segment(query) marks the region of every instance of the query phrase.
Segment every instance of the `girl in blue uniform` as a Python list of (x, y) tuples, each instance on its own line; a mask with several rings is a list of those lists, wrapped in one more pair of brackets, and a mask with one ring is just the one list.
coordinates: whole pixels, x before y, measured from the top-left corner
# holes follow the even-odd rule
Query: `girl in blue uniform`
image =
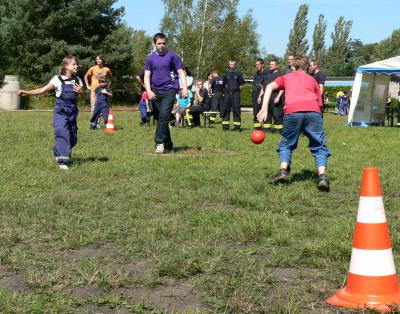
[(55, 89), (56, 99), (53, 120), (53, 125), (55, 137), (55, 144), (53, 148), (53, 152), (56, 157), (59, 168), (64, 170), (68, 169), (70, 161), (72, 148), (77, 144), (77, 117), (78, 113), (77, 100), (78, 95), (82, 93), (82, 80), (76, 75), (78, 68), (78, 58), (71, 56), (67, 56), (62, 61), (60, 70), (60, 74), (53, 77), (48, 84), (40, 88), (31, 90), (19, 90), (19, 95), (23, 96), (30, 95), (39, 95)]

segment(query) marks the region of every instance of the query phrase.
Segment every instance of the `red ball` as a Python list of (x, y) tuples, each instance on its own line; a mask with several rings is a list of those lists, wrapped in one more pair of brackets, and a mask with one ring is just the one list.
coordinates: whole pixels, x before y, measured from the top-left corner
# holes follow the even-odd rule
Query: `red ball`
[(265, 134), (260, 130), (255, 130), (251, 133), (250, 138), (254, 144), (259, 144), (263, 142), (265, 138)]

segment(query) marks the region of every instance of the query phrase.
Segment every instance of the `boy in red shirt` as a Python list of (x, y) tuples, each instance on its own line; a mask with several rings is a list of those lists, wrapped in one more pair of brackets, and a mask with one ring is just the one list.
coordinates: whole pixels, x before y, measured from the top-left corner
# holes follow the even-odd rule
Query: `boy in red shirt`
[(282, 137), (279, 145), (277, 151), (280, 157), (280, 169), (277, 174), (272, 177), (270, 183), (288, 183), (291, 162), (292, 151), (297, 147), (299, 135), (303, 133), (308, 137), (310, 150), (315, 160), (315, 163), (318, 170), (318, 181), (317, 186), (319, 190), (329, 192), (329, 180), (325, 173), (328, 159), (330, 152), (326, 145), (326, 140), (321, 111), (322, 109), (322, 98), (318, 84), (313, 77), (306, 73), (309, 67), (308, 57), (296, 56), (293, 62), (293, 72), (279, 77), (273, 82), (268, 85), (266, 89), (261, 110), (257, 115), (258, 121), (262, 123), (266, 119), (268, 112), (268, 105), (272, 91), (279, 89), (285, 89), (285, 99)]

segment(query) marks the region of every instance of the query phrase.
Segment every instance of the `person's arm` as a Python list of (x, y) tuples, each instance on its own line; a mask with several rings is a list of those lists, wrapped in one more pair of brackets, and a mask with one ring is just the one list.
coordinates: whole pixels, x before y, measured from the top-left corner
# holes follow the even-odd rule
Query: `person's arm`
[(245, 84), (245, 83), (244, 79), (242, 75), (240, 75), (239, 80), (239, 86), (240, 92), (242, 91), (243, 87)]
[(18, 91), (18, 95), (22, 96), (35, 95), (39, 95), (52, 90), (56, 87), (51, 83), (48, 83), (48, 84), (40, 88), (35, 89), (31, 90), (22, 90), (22, 89)]
[(320, 94), (323, 95), (324, 93), (324, 84), (319, 84)]
[(204, 99), (204, 96), (200, 93), (201, 89), (199, 89), (196, 85), (196, 94), (200, 103), (202, 103)]
[(113, 95), (113, 94), (111, 89), (104, 89), (103, 87), (102, 92), (102, 93), (108, 95), (110, 97), (114, 96)]
[(110, 69), (108, 67), (108, 70), (106, 76), (109, 80), (109, 81), (107, 86), (111, 86), (112, 80), (112, 73)]
[(264, 95), (264, 89), (266, 89), (262, 86), (260, 91), (259, 94), (257, 101), (259, 105), (261, 103), (263, 95)]
[(90, 90), (91, 90), (91, 85), (89, 83), (89, 76), (90, 78), (92, 74), (91, 73), (91, 69), (89, 69), (86, 73), (84, 77), (84, 81), (87, 89)]
[(144, 81), (145, 86), (148, 98), (149, 99), (155, 99), (156, 97), (155, 93), (151, 90), (151, 86), (150, 81), (151, 71), (147, 70), (145, 70)]
[(144, 83), (139, 75), (136, 75), (135, 77), (137, 82), (144, 88), (145, 88), (145, 87)]
[(265, 92), (261, 110), (260, 111), (257, 116), (257, 120), (262, 123), (263, 122), (264, 122), (267, 117), (268, 113), (268, 104), (271, 97), (272, 91), (278, 89), (278, 84), (275, 82), (271, 82), (273, 83), (268, 84), (265, 90)]
[(179, 77), (179, 78), (181, 81), (182, 87), (181, 85), (182, 91), (182, 96), (183, 98), (187, 98), (188, 96), (188, 91), (186, 81), (185, 71), (184, 73), (183, 69), (178, 69), (180, 70), (177, 70)]
[(280, 103), (279, 102), (281, 97), (284, 92), (284, 90), (280, 90), (277, 96), (274, 100), (274, 104)]

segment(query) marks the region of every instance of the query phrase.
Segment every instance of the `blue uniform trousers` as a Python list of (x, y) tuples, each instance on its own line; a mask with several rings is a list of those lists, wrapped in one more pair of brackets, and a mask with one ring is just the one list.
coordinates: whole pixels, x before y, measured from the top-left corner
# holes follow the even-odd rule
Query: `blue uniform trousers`
[(108, 120), (109, 112), (109, 105), (106, 103), (96, 103), (94, 111), (90, 121), (90, 128), (96, 128), (96, 126), (97, 122), (100, 117), (101, 113), (103, 115), (104, 119), (104, 124), (106, 125)]
[(55, 139), (55, 144), (53, 148), (53, 152), (59, 164), (68, 164), (70, 160), (72, 148), (77, 144), (77, 133), (78, 129), (77, 124), (78, 109), (76, 105), (71, 105), (56, 103), (53, 119), (53, 124)]

